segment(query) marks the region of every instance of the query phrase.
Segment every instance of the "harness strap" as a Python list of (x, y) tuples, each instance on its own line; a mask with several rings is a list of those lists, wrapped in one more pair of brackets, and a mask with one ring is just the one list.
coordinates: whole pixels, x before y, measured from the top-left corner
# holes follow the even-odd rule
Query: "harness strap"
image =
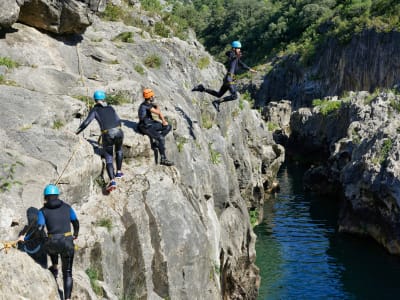
[(50, 238), (58, 236), (66, 236), (64, 237), (72, 236), (72, 232), (65, 232), (67, 233), (53, 234), (48, 234), (49, 239)]
[(101, 131), (101, 134), (105, 134), (108, 133), (109, 130), (116, 128), (121, 128), (121, 125), (118, 126), (113, 128), (107, 129)]

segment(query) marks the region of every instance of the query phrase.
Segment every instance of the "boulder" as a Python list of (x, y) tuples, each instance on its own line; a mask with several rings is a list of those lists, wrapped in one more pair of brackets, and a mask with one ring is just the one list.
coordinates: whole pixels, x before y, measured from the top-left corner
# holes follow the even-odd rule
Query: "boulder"
[(20, 7), (24, 2), (24, 0), (2, 0), (0, 3), (0, 29), (4, 28), (8, 28), (12, 26), (18, 19), (20, 11)]
[(82, 34), (92, 22), (91, 14), (93, 13), (89, 6), (98, 7), (98, 3), (102, 0), (94, 1), (90, 1), (89, 4), (85, 1), (77, 0), (64, 1), (58, 0), (54, 1), (44, 0), (29, 0), (24, 3), (21, 8), (18, 20), (23, 23), (47, 31), (58, 34)]

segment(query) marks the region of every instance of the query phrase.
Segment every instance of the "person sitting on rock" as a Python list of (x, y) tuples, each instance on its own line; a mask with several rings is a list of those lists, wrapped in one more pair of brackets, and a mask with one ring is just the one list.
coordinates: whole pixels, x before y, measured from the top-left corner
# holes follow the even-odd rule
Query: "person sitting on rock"
[[(165, 149), (165, 136), (169, 133), (172, 128), (168, 123), (161, 112), (159, 106), (154, 103), (154, 92), (150, 89), (143, 89), (143, 96), (145, 101), (140, 104), (138, 111), (139, 121), (138, 128), (140, 132), (144, 134), (149, 136), (155, 147), (158, 148), (161, 158), (160, 163), (161, 165), (172, 166), (174, 163), (166, 158)], [(157, 115), (161, 121), (154, 120), (152, 114)]]
[(223, 83), (218, 92), (204, 87), (204, 85), (200, 84), (193, 88), (192, 91), (205, 92), (219, 98), (223, 96), (229, 89), (230, 95), (225, 97), (222, 99), (213, 100), (212, 104), (219, 113), (219, 107), (222, 102), (231, 101), (237, 99), (237, 90), (235, 80), (235, 75), (239, 69), (241, 67), (252, 72), (256, 72), (257, 71), (249, 67), (241, 61), (241, 43), (238, 41), (234, 41), (231, 43), (232, 49), (226, 53), (227, 58), (228, 56), (227, 67), (228, 71), (223, 80)]
[[(102, 136), (101, 136), (103, 152), (106, 162), (106, 169), (110, 181), (106, 189), (110, 192), (115, 189), (117, 185), (115, 179), (123, 178), (124, 174), (121, 172), (123, 157), (123, 152), (122, 148), (124, 135), (121, 126), (121, 121), (119, 117), (112, 106), (108, 105), (105, 101), (106, 95), (104, 91), (99, 90), (95, 92), (93, 97), (96, 103), (89, 113), (87, 117), (77, 129), (76, 134), (81, 132), (90, 124), (93, 119), (96, 119), (100, 127)], [(114, 147), (115, 147), (116, 157), (116, 165), (117, 171), (114, 175), (113, 156)]]
[[(48, 240), (46, 244), (46, 250), (51, 259), (52, 265), (49, 269), (56, 279), (58, 275), (58, 262), (59, 256), (61, 256), (63, 279), (64, 300), (70, 300), (73, 286), (72, 270), (74, 254), (74, 240), (78, 237), (79, 229), (79, 222), (75, 212), (71, 206), (59, 199), (59, 189), (54, 184), (48, 184), (44, 190), (44, 206), (39, 210), (37, 224), (40, 229), (46, 228), (47, 230)], [(71, 223), (73, 227), (73, 232), (71, 232)]]

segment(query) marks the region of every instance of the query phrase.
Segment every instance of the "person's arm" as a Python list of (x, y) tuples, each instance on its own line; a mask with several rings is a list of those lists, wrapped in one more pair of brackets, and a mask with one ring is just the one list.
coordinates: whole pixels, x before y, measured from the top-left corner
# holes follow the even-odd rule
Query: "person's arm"
[(71, 206), (70, 211), (70, 220), (73, 226), (73, 236), (75, 240), (78, 236), (79, 232), (79, 221), (77, 217), (75, 212)]
[(45, 218), (43, 213), (40, 209), (38, 212), (38, 214), (37, 225), (39, 230), (43, 230), (45, 226)]
[(245, 69), (250, 71), (251, 72), (256, 73), (257, 71), (253, 69), (248, 66), (243, 62), (239, 59), (238, 62), (241, 67)]
[(25, 225), (23, 229), (19, 234), (18, 240), (19, 242), (23, 242), (25, 240), (25, 236), (28, 231), (29, 230), (31, 226), (27, 225)]
[(168, 125), (168, 123), (165, 118), (160, 109), (158, 105), (154, 105), (150, 110), (150, 112), (155, 114), (159, 117), (162, 122), (163, 127), (164, 126)]
[(89, 114), (85, 120), (84, 120), (76, 131), (75, 133), (78, 134), (82, 132), (95, 118), (95, 111), (93, 108), (89, 113)]

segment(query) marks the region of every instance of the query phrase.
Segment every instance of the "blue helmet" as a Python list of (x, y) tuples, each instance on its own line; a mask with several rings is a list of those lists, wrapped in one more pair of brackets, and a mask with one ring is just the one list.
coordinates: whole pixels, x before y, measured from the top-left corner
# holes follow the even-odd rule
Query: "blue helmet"
[(50, 184), (46, 186), (44, 190), (44, 196), (51, 195), (59, 195), (59, 189), (57, 188), (58, 187), (52, 184)]
[(105, 92), (101, 90), (97, 90), (96, 92), (95, 90), (93, 97), (95, 101), (103, 100), (107, 97), (106, 96)]
[(233, 41), (231, 44), (232, 48), (239, 48), (240, 49), (241, 48), (241, 44), (240, 41)]

